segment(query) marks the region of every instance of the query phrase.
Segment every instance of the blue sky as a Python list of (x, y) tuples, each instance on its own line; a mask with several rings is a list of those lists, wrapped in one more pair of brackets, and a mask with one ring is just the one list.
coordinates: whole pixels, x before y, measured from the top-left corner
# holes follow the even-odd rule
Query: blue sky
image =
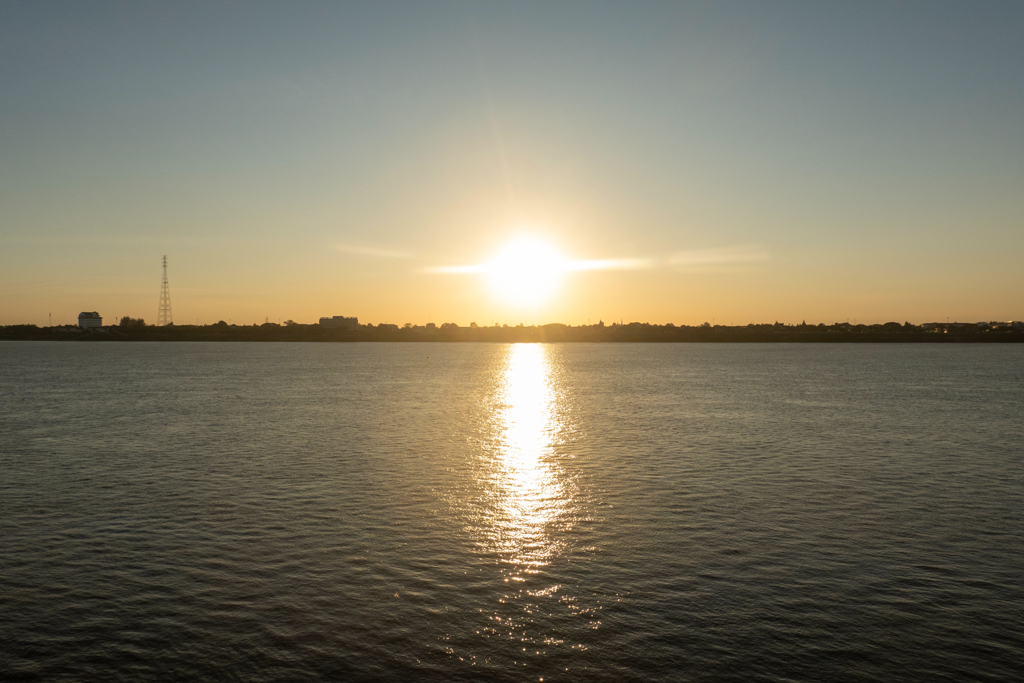
[[(69, 322), (83, 309), (156, 319), (160, 256), (168, 254), (176, 322), (255, 321), (346, 314), (373, 322), (579, 322), (600, 318), (685, 323), (718, 322), (1024, 318), (1020, 256), (1024, 242), (1024, 4), (979, 2), (787, 3), (21, 3), (0, 6), (0, 324)], [(541, 309), (511, 310), (471, 276), (437, 275), (431, 267), (480, 262), (523, 231), (540, 236), (572, 259), (646, 259), (651, 268), (574, 275)], [(680, 267), (692, 253), (725, 255), (712, 267)]]

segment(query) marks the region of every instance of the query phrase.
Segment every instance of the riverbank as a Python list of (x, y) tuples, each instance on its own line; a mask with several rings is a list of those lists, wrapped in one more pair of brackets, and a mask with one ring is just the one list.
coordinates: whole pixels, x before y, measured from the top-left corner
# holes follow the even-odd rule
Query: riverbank
[(179, 342), (197, 341), (252, 342), (489, 342), (493, 343), (634, 342), (657, 343), (1024, 343), (1024, 331), (970, 328), (958, 330), (932, 331), (917, 327), (885, 330), (882, 326), (861, 326), (866, 329), (823, 329), (813, 326), (686, 327), (641, 325), (587, 326), (575, 327), (557, 324), (538, 326), (492, 327), (395, 328), (361, 326), (354, 330), (325, 329), (315, 325), (289, 325), (264, 324), (249, 326), (221, 325), (195, 326), (150, 326), (125, 328), (114, 326), (96, 329), (82, 329), (73, 326), (41, 327), (23, 325), (0, 327), (0, 340), (30, 340), (106, 342), (122, 341)]

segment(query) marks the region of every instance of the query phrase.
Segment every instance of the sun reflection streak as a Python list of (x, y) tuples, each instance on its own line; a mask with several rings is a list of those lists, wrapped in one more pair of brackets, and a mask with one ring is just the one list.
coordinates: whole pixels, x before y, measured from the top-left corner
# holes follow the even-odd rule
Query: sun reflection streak
[[(593, 496), (574, 459), (584, 435), (576, 419), (568, 365), (562, 351), (549, 344), (516, 344), (497, 349), (482, 407), (486, 410), (479, 424), (482, 448), (473, 450), (473, 481), (463, 489), (459, 501), (463, 514), (481, 560), (497, 569), (496, 574), (484, 573), (482, 587), (494, 579), (493, 606), (481, 610), (481, 621), (474, 636), (509, 641), (516, 659), (530, 650), (540, 663), (556, 647), (564, 652), (588, 649), (581, 632), (599, 628), (603, 596), (593, 591), (580, 594), (573, 559), (587, 557), (595, 548), (587, 543), (595, 519)], [(495, 652), (493, 644), (485, 646), (488, 652)]]
[[(510, 347), (499, 396), (495, 418), (499, 433), (498, 446), (492, 474), (493, 514), (491, 538), (505, 561), (525, 573), (535, 573), (561, 551), (563, 542), (556, 530), (567, 524), (572, 505), (571, 486), (554, 460), (554, 450), (561, 428), (559, 397), (553, 386), (551, 366), (546, 347), (538, 344), (518, 344)], [(522, 580), (522, 576), (513, 575), (512, 580)]]

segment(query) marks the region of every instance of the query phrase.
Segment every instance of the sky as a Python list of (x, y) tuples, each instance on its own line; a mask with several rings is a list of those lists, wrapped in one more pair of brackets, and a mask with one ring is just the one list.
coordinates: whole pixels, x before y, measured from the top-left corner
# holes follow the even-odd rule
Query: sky
[[(82, 310), (157, 321), (162, 257), (166, 254), (174, 323), (316, 322), (321, 315), (358, 316), (361, 322), (486, 324), (624, 322), (748, 324), (1024, 319), (1024, 2), (768, 2), (601, 3), (13, 2), (0, 3), (0, 324), (72, 324)], [(525, 238), (572, 262), (613, 261), (622, 267), (572, 270), (535, 302), (500, 296), (478, 267)]]

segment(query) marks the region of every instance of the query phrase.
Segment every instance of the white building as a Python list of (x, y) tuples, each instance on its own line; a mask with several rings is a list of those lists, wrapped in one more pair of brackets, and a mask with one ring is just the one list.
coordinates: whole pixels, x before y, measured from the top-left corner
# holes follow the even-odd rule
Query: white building
[(324, 328), (329, 329), (343, 329), (353, 331), (357, 329), (358, 325), (358, 321), (357, 317), (334, 316), (329, 318), (323, 316), (319, 320), (319, 325)]
[(93, 311), (94, 312), (81, 312), (78, 317), (78, 323), (80, 327), (84, 329), (99, 328), (103, 325), (101, 316), (97, 312)]

